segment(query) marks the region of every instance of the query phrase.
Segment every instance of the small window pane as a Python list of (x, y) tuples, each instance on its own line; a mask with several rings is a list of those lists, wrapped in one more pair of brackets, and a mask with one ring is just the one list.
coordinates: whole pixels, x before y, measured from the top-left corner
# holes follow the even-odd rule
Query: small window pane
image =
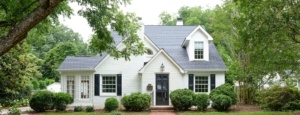
[(204, 50), (203, 42), (195, 41), (194, 44), (195, 42), (194, 46), (195, 44), (194, 54), (194, 58), (197, 59), (203, 59), (203, 48)]
[(208, 92), (208, 77), (206, 76), (195, 76), (195, 92)]
[(89, 91), (90, 93), (89, 86), (89, 76), (81, 76), (81, 97), (82, 99), (86, 99), (89, 98)]
[(103, 76), (102, 79), (102, 92), (107, 93), (115, 93), (116, 91), (116, 76)]
[(70, 94), (74, 99), (75, 95), (75, 77), (73, 76), (67, 76), (67, 93)]

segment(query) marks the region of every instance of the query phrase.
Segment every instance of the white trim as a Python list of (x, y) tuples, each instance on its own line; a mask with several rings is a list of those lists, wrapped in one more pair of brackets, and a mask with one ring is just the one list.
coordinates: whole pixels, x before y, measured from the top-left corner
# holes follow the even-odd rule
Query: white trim
[(159, 48), (150, 40), (152, 39), (147, 38), (149, 37), (145, 35), (146, 40), (145, 38), (146, 41), (147, 39), (149, 43), (158, 51), (159, 51)]
[(57, 69), (57, 71), (63, 72), (68, 71), (72, 71), (70, 72), (77, 71), (75, 72), (80, 71), (89, 71), (94, 72), (96, 70), (92, 69), (82, 69), (78, 68), (76, 69)]
[[(193, 87), (193, 92), (198, 94), (199, 93), (210, 93), (210, 85), (211, 87), (210, 80), (210, 75), (204, 74), (194, 74), (194, 81), (193, 85), (194, 89)], [(208, 92), (197, 92), (195, 91), (196, 89), (195, 85), (196, 87), (196, 76), (207, 77), (208, 78), (207, 91)]]
[[(100, 96), (117, 96), (117, 75), (115, 74), (103, 74), (101, 75), (100, 73), (100, 79), (99, 83), (100, 81), (99, 85), (100, 83), (100, 89), (99, 87), (100, 92)], [(114, 76), (115, 78), (115, 92), (113, 93), (106, 93), (102, 92), (103, 86), (102, 87), (103, 83), (102, 85), (103, 77), (105, 77), (106, 76)]]
[[(91, 82), (92, 84), (91, 80), (91, 76), (89, 75), (82, 74), (78, 77), (80, 78), (79, 82), (80, 80), (79, 84), (80, 82), (79, 87), (79, 100), (90, 100), (91, 96)], [(88, 79), (88, 86), (87, 84), (88, 88), (87, 90), (88, 92), (88, 98), (83, 98), (81, 97), (82, 87), (82, 77), (88, 77), (87, 81)]]
[(162, 49), (160, 50), (159, 51), (159, 52), (154, 55), (146, 65), (142, 67), (139, 71), (139, 73), (143, 73), (146, 67), (147, 68), (150, 64), (151, 63), (158, 57), (158, 54), (159, 56), (162, 52), (176, 67), (181, 71), (179, 72), (184, 73), (184, 71), (171, 57)]
[(217, 71), (221, 72), (228, 71), (228, 69), (185, 69), (185, 73), (187, 73), (191, 71), (195, 72), (193, 71), (199, 71), (204, 72), (202, 71), (208, 72), (212, 72), (213, 70), (213, 72)]

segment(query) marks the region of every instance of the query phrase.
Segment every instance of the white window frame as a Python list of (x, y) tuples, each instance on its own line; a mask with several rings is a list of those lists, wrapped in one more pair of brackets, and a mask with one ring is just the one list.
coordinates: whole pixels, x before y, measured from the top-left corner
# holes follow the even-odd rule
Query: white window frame
[[(210, 91), (210, 76), (208, 75), (194, 75), (194, 92), (197, 93), (209, 93)], [(207, 79), (207, 92), (196, 92), (196, 85), (206, 85), (204, 84), (203, 84), (199, 83), (201, 84), (196, 84), (196, 77), (206, 77)]]
[[(117, 96), (117, 75), (116, 74), (110, 75), (112, 74), (108, 75), (101, 75), (100, 80), (100, 96)], [(115, 87), (115, 92), (110, 93), (104, 92), (103, 91), (103, 78), (106, 77), (114, 77), (115, 79), (115, 85), (114, 83)]]
[[(91, 87), (90, 86), (91, 81), (90, 80), (90, 76), (86, 75), (83, 75), (79, 77), (81, 78), (80, 81), (80, 99), (90, 99), (91, 95), (90, 94), (91, 89), (90, 91)], [(83, 95), (81, 94), (85, 93), (87, 96), (88, 97), (83, 98)], [(84, 86), (83, 81), (84, 80), (86, 84), (87, 82), (87, 85), (85, 85)]]
[[(66, 92), (72, 96), (74, 99), (76, 95), (76, 79), (74, 75), (69, 75), (67, 76), (66, 77)], [(73, 84), (69, 84), (69, 81), (72, 81), (73, 79)], [(70, 90), (69, 87), (70, 87), (73, 86)], [(73, 89), (73, 93), (72, 91)], [(69, 92), (70, 91), (72, 92)]]
[[(196, 60), (204, 60), (204, 56), (205, 58), (204, 53), (205, 55), (204, 49), (204, 41), (194, 41), (193, 55), (194, 53), (193, 58)], [(203, 47), (202, 49), (202, 58), (196, 58), (196, 54), (197, 53), (195, 53), (197, 49), (196, 48), (196, 43), (202, 43), (202, 47)], [(201, 54), (197, 54), (197, 55), (201, 55)], [(201, 50), (200, 48), (199, 50)]]

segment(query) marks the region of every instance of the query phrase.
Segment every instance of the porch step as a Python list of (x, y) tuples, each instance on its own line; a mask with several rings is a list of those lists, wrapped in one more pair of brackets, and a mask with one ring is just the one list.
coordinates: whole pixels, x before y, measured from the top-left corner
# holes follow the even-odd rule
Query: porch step
[(174, 112), (174, 108), (170, 106), (157, 106), (155, 107), (150, 107), (150, 111), (153, 112)]

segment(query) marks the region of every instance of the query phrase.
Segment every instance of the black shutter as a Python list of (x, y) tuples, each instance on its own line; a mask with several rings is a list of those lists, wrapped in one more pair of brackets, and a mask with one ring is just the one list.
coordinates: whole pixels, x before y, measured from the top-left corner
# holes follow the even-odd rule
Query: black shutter
[(211, 74), (210, 77), (210, 79), (211, 91), (214, 89), (215, 89), (215, 74)]
[(95, 74), (94, 77), (94, 94), (95, 96), (99, 96), (100, 94), (100, 83), (99, 85), (100, 79), (100, 74)]
[(122, 74), (117, 74), (117, 96), (122, 96)]
[(193, 91), (194, 87), (194, 75), (193, 74), (189, 74), (189, 81), (188, 79), (189, 83), (187, 84), (189, 84), (188, 88)]

